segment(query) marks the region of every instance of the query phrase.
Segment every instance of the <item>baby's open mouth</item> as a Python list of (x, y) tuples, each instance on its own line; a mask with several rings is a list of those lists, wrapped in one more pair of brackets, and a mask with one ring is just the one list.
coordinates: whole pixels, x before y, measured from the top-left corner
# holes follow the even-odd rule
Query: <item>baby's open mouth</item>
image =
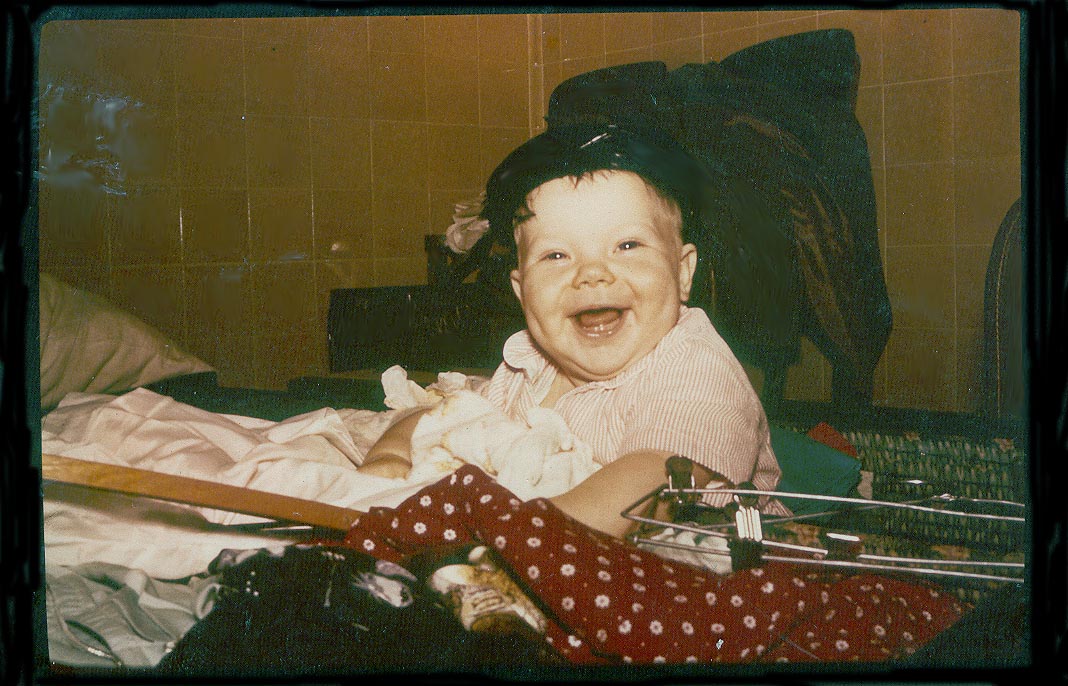
[(624, 312), (621, 308), (597, 308), (581, 311), (572, 316), (581, 332), (586, 335), (596, 337), (608, 336), (614, 333), (622, 325)]

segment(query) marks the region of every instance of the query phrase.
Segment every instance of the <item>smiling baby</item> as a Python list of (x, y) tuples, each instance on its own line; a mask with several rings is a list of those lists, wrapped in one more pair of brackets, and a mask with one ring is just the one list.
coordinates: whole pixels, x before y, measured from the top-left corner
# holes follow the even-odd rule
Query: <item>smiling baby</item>
[[(702, 309), (686, 307), (698, 259), (695, 245), (683, 242), (684, 223), (693, 220), (695, 163), (678, 150), (609, 126), (601, 130), (555, 129), (531, 139), (509, 155), (489, 178), (484, 214), (492, 231), (515, 240), (518, 265), (511, 273), (511, 285), (522, 307), (528, 328), (511, 336), (504, 346), (503, 361), (483, 391), (487, 398), (515, 420), (523, 421), (532, 407), (550, 407), (562, 416), (574, 434), (590, 445), (601, 469), (573, 489), (552, 499), (562, 510), (583, 523), (616, 536), (623, 536), (631, 523), (618, 514), (665, 481), (665, 461), (674, 454), (693, 460), (699, 486), (715, 472), (736, 483), (752, 482), (757, 489), (774, 490), (780, 476), (762, 406), (743, 369)], [(413, 415), (389, 430), (367, 456), (362, 471), (402, 477), (410, 463), (410, 433), (419, 415)], [(763, 503), (765, 512), (787, 512), (774, 500)]]

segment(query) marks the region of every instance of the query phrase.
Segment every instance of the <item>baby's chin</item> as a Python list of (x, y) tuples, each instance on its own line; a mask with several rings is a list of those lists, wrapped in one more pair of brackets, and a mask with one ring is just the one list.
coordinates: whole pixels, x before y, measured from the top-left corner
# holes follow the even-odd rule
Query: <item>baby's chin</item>
[(574, 381), (580, 383), (608, 381), (617, 377), (633, 367), (649, 353), (645, 351), (624, 358), (610, 359), (571, 361), (564, 364), (557, 363), (558, 367)]
[[(662, 336), (654, 340), (636, 336), (635, 327), (612, 325), (607, 329), (602, 328), (589, 332), (572, 321), (557, 330), (551, 341), (545, 341), (545, 331), (531, 332), (536, 344), (560, 371), (577, 384), (595, 381), (607, 381), (617, 377), (635, 365), (655, 348)], [(553, 343), (545, 346), (545, 342)]]

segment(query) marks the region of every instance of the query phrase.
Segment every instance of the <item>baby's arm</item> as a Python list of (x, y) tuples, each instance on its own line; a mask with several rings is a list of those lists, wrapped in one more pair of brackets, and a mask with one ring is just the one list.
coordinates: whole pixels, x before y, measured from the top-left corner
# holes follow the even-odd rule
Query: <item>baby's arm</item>
[(362, 465), (358, 468), (358, 472), (389, 478), (405, 478), (412, 467), (411, 448), (412, 435), (419, 419), (428, 411), (424, 408), (404, 416), (389, 427), (365, 456)]
[[(550, 499), (554, 504), (571, 517), (593, 528), (621, 539), (635, 523), (622, 517), (620, 513), (667, 482), (666, 461), (675, 453), (659, 450), (644, 450), (629, 453), (606, 465), (571, 490)], [(711, 479), (711, 474), (695, 462), (693, 471), (697, 488), (703, 487)]]

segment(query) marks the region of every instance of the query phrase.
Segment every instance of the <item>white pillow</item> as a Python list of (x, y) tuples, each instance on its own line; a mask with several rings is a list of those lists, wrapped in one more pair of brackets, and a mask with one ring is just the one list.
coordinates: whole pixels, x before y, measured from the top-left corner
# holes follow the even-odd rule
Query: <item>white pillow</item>
[(115, 307), (103, 299), (65, 284), (43, 272), (39, 278), (40, 288), (41, 408), (54, 408), (68, 392), (118, 393), (173, 376), (215, 370), (210, 365), (180, 348), (162, 333), (134, 316)]

